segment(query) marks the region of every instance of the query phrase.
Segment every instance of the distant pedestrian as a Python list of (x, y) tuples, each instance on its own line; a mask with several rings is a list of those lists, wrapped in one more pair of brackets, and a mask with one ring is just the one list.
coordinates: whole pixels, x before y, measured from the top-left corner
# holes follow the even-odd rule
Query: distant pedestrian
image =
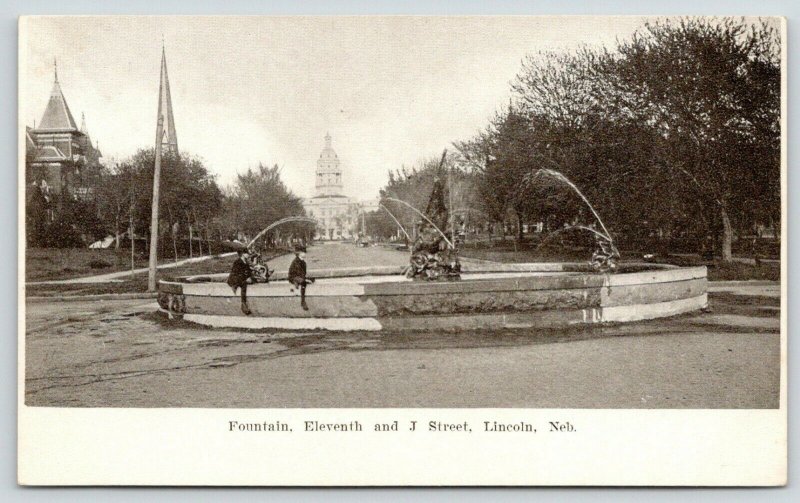
[(757, 267), (761, 265), (761, 261), (758, 252), (758, 239), (757, 235), (754, 235), (751, 244), (751, 249), (754, 263)]

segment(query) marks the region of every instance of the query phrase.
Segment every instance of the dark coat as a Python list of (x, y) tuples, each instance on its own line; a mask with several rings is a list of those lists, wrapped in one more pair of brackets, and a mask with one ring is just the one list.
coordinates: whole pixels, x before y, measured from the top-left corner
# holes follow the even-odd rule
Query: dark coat
[(292, 283), (299, 283), (305, 281), (306, 275), (307, 270), (305, 261), (296, 256), (292, 262), (289, 269), (288, 277), (288, 281)]
[(240, 257), (233, 264), (231, 271), (227, 280), (228, 285), (233, 288), (238, 288), (247, 284), (247, 280), (251, 277), (251, 269), (249, 264), (244, 262)]

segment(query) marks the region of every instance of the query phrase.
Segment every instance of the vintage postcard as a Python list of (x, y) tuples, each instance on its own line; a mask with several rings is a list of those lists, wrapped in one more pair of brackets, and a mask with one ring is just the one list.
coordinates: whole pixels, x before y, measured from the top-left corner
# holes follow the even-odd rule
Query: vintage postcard
[(771, 486), (786, 484), (786, 20), (774, 17), (271, 17), (35, 16), (19, 21), (19, 483), (27, 485), (424, 485), (614, 485)]

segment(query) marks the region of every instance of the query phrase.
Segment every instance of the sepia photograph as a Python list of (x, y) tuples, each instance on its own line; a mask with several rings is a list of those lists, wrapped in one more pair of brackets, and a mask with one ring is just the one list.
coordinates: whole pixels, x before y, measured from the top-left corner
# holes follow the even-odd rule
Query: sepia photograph
[[(200, 16), (36, 16), (20, 18), (19, 39), (20, 306), (20, 407), (30, 412), (117, 409), (317, 410), (321, 409), (514, 410), (558, 409), (783, 411), (783, 460), (785, 469), (785, 238), (785, 21), (777, 17), (404, 16), (280, 17)], [(575, 421), (484, 420), (436, 423), (432, 415), (401, 429), (480, 433), (571, 432)], [(221, 427), (226, 431), (357, 432), (374, 426), (363, 420), (252, 421), (231, 415)], [(374, 431), (399, 427), (388, 420)]]

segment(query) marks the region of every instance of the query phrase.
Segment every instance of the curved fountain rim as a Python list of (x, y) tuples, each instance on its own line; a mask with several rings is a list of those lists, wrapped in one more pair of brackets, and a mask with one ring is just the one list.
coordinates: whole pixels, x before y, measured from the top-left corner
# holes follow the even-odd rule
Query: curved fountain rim
[(546, 329), (557, 327), (638, 321), (674, 316), (704, 309), (708, 304), (706, 266), (680, 267), (669, 264), (644, 263), (647, 269), (613, 274), (586, 273), (527, 275), (522, 271), (505, 277), (458, 281), (395, 283), (389, 281), (337, 282), (321, 283), (308, 292), (310, 309), (301, 309), (298, 290), (279, 280), (266, 284), (258, 284), (248, 293), (254, 317), (240, 314), (237, 296), (223, 283), (214, 281), (197, 283), (161, 282), (159, 286), (159, 311), (170, 317), (209, 327), (264, 330), (399, 330), (406, 331), (490, 329)]
[[(463, 272), (467, 274), (516, 273), (541, 273), (545, 276), (549, 273), (568, 273), (572, 276), (597, 276), (601, 275), (620, 276), (643, 273), (651, 271), (660, 271), (680, 269), (692, 269), (690, 267), (667, 264), (644, 262), (628, 262), (622, 265), (623, 270), (613, 273), (602, 273), (589, 270), (590, 265), (585, 262), (539, 262), (517, 263), (500, 263), (477, 260), (473, 262), (482, 265), (480, 269), (472, 269), (465, 260)], [(307, 275), (323, 279), (350, 278), (372, 276), (395, 276), (402, 275), (407, 266), (370, 266), (362, 268), (340, 268), (312, 269)], [(201, 284), (210, 281), (199, 281), (202, 279), (213, 278), (212, 284), (223, 280), (227, 277), (229, 273), (213, 273), (181, 276), (171, 280), (160, 280), (159, 283), (170, 284)], [(286, 281), (286, 272), (278, 272), (272, 281)], [(461, 281), (480, 281), (480, 278), (461, 279)], [(624, 268), (645, 268), (628, 271)], [(334, 274), (341, 271), (343, 274)], [(556, 266), (561, 266), (560, 271)]]

